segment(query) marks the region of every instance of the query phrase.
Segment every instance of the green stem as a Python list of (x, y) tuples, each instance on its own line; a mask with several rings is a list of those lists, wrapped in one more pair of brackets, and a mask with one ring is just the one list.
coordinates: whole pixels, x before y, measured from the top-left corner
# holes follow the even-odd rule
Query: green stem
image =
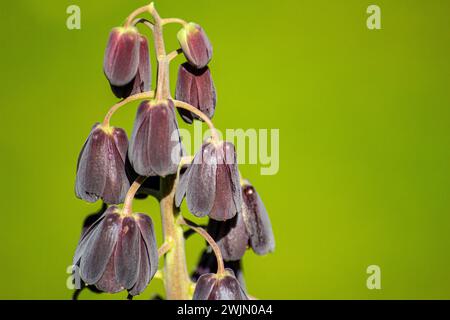
[(126, 195), (126, 197), (124, 201), (123, 209), (123, 213), (126, 215), (130, 215), (133, 213), (132, 210), (132, 204), (134, 197), (136, 193), (147, 178), (147, 177), (143, 176), (139, 176), (136, 179), (130, 187)]
[(171, 249), (166, 252), (164, 264), (164, 282), (166, 294), (166, 299), (171, 300), (186, 300), (191, 299), (191, 282), (186, 265), (185, 246), (184, 236), (182, 227), (176, 223), (176, 219), (179, 215), (179, 211), (174, 204), (175, 184), (175, 174), (161, 179), (161, 191), (162, 197), (160, 201), (160, 206), (162, 221), (164, 242), (172, 243)]

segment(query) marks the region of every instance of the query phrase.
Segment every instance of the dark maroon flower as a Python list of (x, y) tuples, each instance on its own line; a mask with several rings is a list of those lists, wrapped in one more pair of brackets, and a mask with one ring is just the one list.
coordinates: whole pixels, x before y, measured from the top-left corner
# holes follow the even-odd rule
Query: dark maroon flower
[[(179, 68), (175, 96), (176, 99), (192, 105), (201, 111), (210, 118), (212, 118), (214, 114), (216, 103), (216, 92), (209, 68), (205, 67), (201, 69), (196, 69), (187, 63), (183, 63)], [(201, 119), (189, 111), (179, 108), (178, 111), (185, 122), (192, 123), (194, 119)]]
[(111, 84), (111, 88), (114, 94), (119, 98), (125, 98), (131, 95), (149, 91), (151, 87), (151, 67), (149, 55), (149, 50), (147, 38), (145, 36), (139, 35), (139, 62), (137, 72), (135, 76), (128, 84), (121, 86), (116, 86)]
[(225, 221), (217, 221), (210, 219), (208, 226), (208, 232), (213, 238), (219, 247), (221, 251), (224, 261), (236, 261), (241, 259), (245, 253), (248, 245), (249, 239), (244, 221), (242, 216), (242, 212), (238, 212), (233, 218)]
[(243, 205), (243, 209), (242, 211), (244, 220), (249, 238), (249, 243), (255, 253), (262, 255), (274, 251), (275, 245), (274, 237), (270, 220), (265, 207), (259, 195), (251, 184), (246, 180), (242, 187)]
[(187, 203), (190, 212), (199, 217), (207, 215), (214, 220), (222, 221), (230, 219), (234, 217), (236, 213), (241, 211), (242, 199), (239, 180), (239, 176), (234, 145), (228, 142), (208, 142), (203, 144), (201, 150), (196, 154), (192, 163), (181, 177), (176, 191), (175, 202), (179, 207), (185, 194)]
[(76, 181), (76, 196), (89, 202), (94, 202), (101, 198), (105, 202), (109, 204), (115, 204), (122, 203), (130, 185), (125, 172), (125, 159), (128, 146), (128, 141), (126, 133), (123, 129), (111, 127), (106, 128), (99, 124), (95, 124), (82, 149), (78, 159)]
[(123, 86), (131, 82), (136, 75), (139, 63), (139, 34), (136, 28), (132, 27), (128, 28), (118, 27), (112, 30), (110, 34), (104, 58), (104, 72), (111, 85), (118, 86)]
[(198, 69), (205, 67), (211, 59), (212, 55), (212, 47), (210, 42), (203, 29), (197, 24), (191, 22), (187, 24), (178, 32), (177, 37), (180, 44), (183, 52), (187, 60), (190, 64)]
[(134, 125), (132, 137), (130, 142), (129, 155), (130, 161), (134, 169), (139, 175), (148, 176), (153, 176), (158, 175), (163, 177), (167, 175), (176, 173), (182, 153), (182, 149), (177, 122), (174, 111), (174, 106), (172, 100), (158, 101), (146, 101), (142, 102), (138, 109)]
[[(208, 249), (204, 249), (202, 253), (196, 268), (191, 277), (193, 281), (197, 281), (201, 275), (208, 273), (217, 273), (217, 260), (215, 255), (213, 251)], [(245, 278), (244, 280), (242, 264), (241, 260), (237, 260), (235, 261), (224, 261), (225, 268), (229, 268), (233, 271), (240, 284), (242, 289), (246, 292)]]
[(120, 209), (111, 205), (101, 217), (84, 232), (78, 244), (72, 263), (79, 268), (75, 268), (83, 282), (89, 285), (95, 285), (99, 290), (111, 293), (115, 293), (127, 289), (131, 295), (140, 294), (145, 288), (156, 273), (158, 265), (158, 257), (156, 241), (152, 221), (147, 215), (138, 213), (132, 216), (125, 216), (120, 214)]
[(233, 271), (230, 269), (226, 269), (223, 275), (211, 273), (201, 275), (197, 282), (193, 297), (193, 300), (249, 300), (246, 294), (242, 288), (239, 282), (234, 275)]

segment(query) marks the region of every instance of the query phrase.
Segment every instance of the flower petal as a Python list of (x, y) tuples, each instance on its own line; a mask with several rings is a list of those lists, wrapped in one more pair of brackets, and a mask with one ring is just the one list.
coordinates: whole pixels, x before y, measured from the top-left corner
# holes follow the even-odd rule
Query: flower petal
[(82, 279), (88, 284), (94, 284), (100, 279), (104, 272), (112, 254), (117, 241), (118, 235), (121, 225), (121, 218), (118, 214), (108, 212), (105, 216), (102, 222), (98, 226), (94, 236), (90, 238), (80, 262), (80, 274)]
[(125, 288), (131, 288), (135, 283), (137, 279), (139, 270), (140, 258), (140, 232), (134, 218), (130, 217), (125, 217), (122, 222), (122, 226), (117, 243), (115, 251), (115, 274), (118, 282)]
[(187, 188), (186, 199), (189, 211), (199, 217), (209, 214), (214, 203), (216, 187), (216, 174), (217, 168), (216, 149), (214, 145), (210, 143), (207, 143), (202, 146), (202, 150), (197, 153), (190, 167), (190, 171), (187, 178), (189, 179)]
[(180, 172), (179, 181), (176, 187), (175, 198), (175, 205), (179, 208), (185, 195), (187, 191), (189, 173), (190, 171), (191, 165), (188, 165), (186, 169), (181, 168)]
[[(136, 220), (146, 247), (146, 253), (149, 259), (150, 275), (152, 279), (158, 268), (158, 251), (154, 228), (152, 219), (148, 216), (141, 213), (136, 213)], [(145, 254), (141, 253), (141, 257)]]
[(138, 295), (143, 292), (149, 283), (152, 277), (151, 275), (149, 258), (147, 253), (147, 249), (144, 241), (142, 236), (139, 241), (140, 247), (140, 252), (141, 254), (139, 262), (140, 262), (139, 267), (139, 274), (137, 280), (135, 284), (129, 292), (129, 294), (133, 296)]
[(239, 210), (235, 207), (234, 198), (233, 199), (234, 194), (232, 186), (232, 180), (230, 175), (230, 171), (225, 157), (224, 149), (221, 147), (217, 149), (217, 158), (216, 181), (216, 193), (215, 197), (214, 204), (208, 216), (214, 220), (223, 221), (233, 218)]
[(204, 274), (200, 276), (196, 284), (195, 290), (193, 296), (193, 300), (209, 300), (209, 298), (214, 287), (217, 279), (216, 280), (216, 275), (212, 273), (207, 273), (209, 274)]
[(125, 288), (117, 281), (116, 275), (115, 264), (115, 259), (114, 255), (111, 255), (105, 270), (102, 276), (99, 281), (95, 284), (97, 288), (101, 291), (111, 293), (116, 293), (121, 291)]
[(250, 245), (256, 254), (263, 255), (275, 250), (275, 242), (271, 224), (267, 211), (259, 195), (254, 188), (254, 187), (249, 184), (245, 184), (242, 188), (242, 193), (244, 201), (243, 210), (243, 214), (246, 227), (250, 237)]
[(244, 221), (241, 213), (237, 213), (234, 218), (224, 221), (217, 221), (210, 219), (208, 227), (208, 232), (214, 238), (222, 253), (224, 261), (233, 261), (240, 260), (245, 253), (248, 245), (249, 239)]

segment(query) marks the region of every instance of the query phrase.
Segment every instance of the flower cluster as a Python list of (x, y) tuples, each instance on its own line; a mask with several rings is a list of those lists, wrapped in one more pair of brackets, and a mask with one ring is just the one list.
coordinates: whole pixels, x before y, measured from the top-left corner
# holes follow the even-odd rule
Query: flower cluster
[[(83, 230), (73, 260), (82, 284), (96, 287), (100, 291), (115, 293), (126, 289), (131, 297), (142, 293), (157, 272), (159, 258), (165, 257), (165, 268), (159, 273), (165, 281), (168, 299), (180, 298), (207, 299), (247, 299), (240, 261), (247, 249), (251, 248), (256, 254), (263, 255), (274, 250), (274, 239), (269, 218), (260, 197), (252, 185), (241, 177), (237, 164), (235, 146), (231, 143), (220, 140), (211, 121), (216, 107), (216, 91), (208, 65), (212, 57), (212, 45), (200, 25), (175, 18), (161, 19), (153, 4), (135, 10), (128, 18), (124, 25), (111, 31), (106, 48), (103, 69), (114, 95), (122, 100), (110, 109), (102, 123), (95, 123), (78, 157), (75, 192), (78, 198), (92, 203), (100, 199), (108, 206), (100, 217)], [(204, 121), (211, 128), (211, 135), (193, 157), (186, 156), (179, 133), (175, 108), (185, 122)], [(208, 244), (192, 278), (179, 270), (186, 270), (186, 262), (181, 259), (170, 259), (171, 254), (184, 257), (184, 238), (183, 227), (188, 227), (205, 238)], [(149, 194), (160, 200), (164, 242), (158, 249), (152, 220), (148, 214), (132, 212), (132, 203), (135, 198), (145, 198)], [(114, 112), (127, 103), (143, 99), (138, 108), (130, 141), (124, 129), (111, 126), (110, 119)], [(181, 48), (166, 55), (162, 29), (168, 23), (182, 24), (177, 36)], [(148, 39), (137, 29), (140, 24), (149, 27), (153, 33), (158, 65), (156, 86), (152, 92), (152, 72)], [(174, 98), (170, 95), (169, 80), (169, 63), (182, 52), (187, 62), (180, 64)], [(185, 219), (179, 212), (184, 198), (190, 212), (197, 217), (209, 217), (206, 230)], [(153, 19), (137, 18), (144, 13), (149, 13)]]

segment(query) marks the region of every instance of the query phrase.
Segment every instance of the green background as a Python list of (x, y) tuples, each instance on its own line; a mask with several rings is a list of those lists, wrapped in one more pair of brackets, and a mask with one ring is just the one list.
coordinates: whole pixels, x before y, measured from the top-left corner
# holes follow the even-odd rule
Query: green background
[[(218, 94), (218, 103), (214, 121), (218, 128), (280, 128), (280, 171), (274, 176), (260, 176), (260, 165), (241, 165), (242, 173), (253, 182), (263, 199), (271, 217), (277, 245), (275, 253), (260, 258), (249, 251), (244, 258), (247, 288), (257, 298), (292, 299), (409, 299), (450, 298), (450, 217), (449, 213), (450, 167), (450, 50), (450, 2), (445, 0), (415, 1), (411, 0), (273, 1), (260, 0), (194, 1), (158, 0), (155, 5), (163, 17), (174, 16), (201, 23), (215, 48), (211, 68)], [(69, 299), (72, 292), (66, 288), (67, 273), (85, 216), (97, 210), (100, 204), (87, 204), (74, 196), (76, 158), (93, 123), (100, 120), (115, 100), (102, 73), (103, 54), (110, 29), (120, 24), (133, 9), (147, 3), (143, 0), (23, 1), (3, 1), (1, 12), (2, 35), (1, 64), (1, 192), (3, 196), (0, 241), (0, 298)], [(118, 111), (112, 123), (131, 131), (137, 103)], [(366, 9), (371, 3), (381, 6), (382, 30), (368, 30)], [(66, 9), (72, 3), (81, 7), (81, 30), (67, 30)], [(368, 290), (366, 268), (373, 264), (381, 266), (381, 290)], [(149, 213), (160, 229), (158, 204), (155, 200), (137, 201), (134, 208)], [(188, 241), (188, 261), (190, 269), (194, 267), (203, 242), (196, 235)], [(165, 32), (168, 49), (175, 49), (178, 25), (170, 25)], [(148, 299), (156, 292), (162, 293), (162, 283), (155, 279), (140, 299)], [(125, 298), (125, 294), (100, 295), (83, 291), (81, 299)], [(172, 66), (172, 85), (178, 68)], [(176, 65), (184, 60), (178, 56)]]

